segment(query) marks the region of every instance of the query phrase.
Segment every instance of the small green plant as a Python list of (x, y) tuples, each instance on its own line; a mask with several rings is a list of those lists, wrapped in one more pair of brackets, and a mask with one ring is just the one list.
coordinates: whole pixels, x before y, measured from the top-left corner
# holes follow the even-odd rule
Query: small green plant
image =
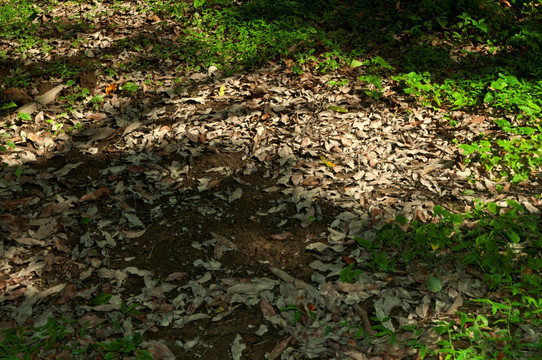
[(17, 103), (16, 105), (13, 101), (8, 101), (10, 102), (5, 103), (0, 106), (0, 111), (5, 110), (6, 110), (17, 107)]
[(385, 59), (379, 56), (367, 60), (361, 63), (367, 67), (366, 71), (371, 74), (381, 73), (385, 73), (388, 70), (394, 70), (393, 66), (388, 63)]
[(119, 77), (119, 76), (116, 70), (111, 68), (105, 68), (104, 71), (108, 76), (114, 79)]
[(320, 60), (318, 66), (320, 72), (324, 74), (328, 73), (337, 69), (340, 68), (341, 64), (345, 62), (344, 56), (343, 56), (337, 51), (333, 51), (331, 52), (326, 52), (320, 56)]
[(362, 272), (362, 271), (358, 269), (354, 269), (354, 263), (351, 263), (351, 264), (341, 270), (340, 275), (340, 280), (345, 283), (349, 283), (354, 282), (357, 278)]
[(390, 345), (392, 345), (393, 346), (396, 340), (397, 334), (389, 329), (383, 324), (392, 320), (391, 319), (390, 317), (386, 317), (382, 319), (380, 319), (377, 317), (371, 317), (370, 320), (376, 325), (372, 325), (372, 329), (375, 330), (375, 336), (378, 337), (390, 336)]
[(0, 145), (0, 151), (4, 152), (9, 150), (8, 149), (8, 148), (13, 149), (17, 148), (16, 147), (15, 143), (11, 139), (9, 134), (5, 133), (4, 132), (1, 136), (3, 139), (4, 145)]
[(56, 121), (52, 119), (48, 119), (45, 121), (51, 125), (51, 132), (53, 132), (53, 135), (56, 136), (61, 133), (64, 133), (63, 128), (62, 130), (63, 124), (55, 122)]
[(32, 119), (31, 115), (27, 113), (19, 113), (18, 112), (17, 117), (20, 121), (31, 121)]
[[(437, 352), (450, 359), (497, 359), (505, 354), (506, 358), (526, 358), (524, 353), (539, 353), (542, 349), (542, 342), (525, 344), (514, 333), (514, 325), (519, 324), (527, 324), (534, 327), (540, 326), (541, 300), (530, 297), (523, 297), (522, 301), (514, 301), (496, 302), (489, 299), (476, 299), (471, 302), (490, 306), (491, 317), (478, 314), (472, 314), (461, 312), (456, 312), (459, 317), (459, 322), (451, 321), (440, 321), (435, 328), (436, 332), (446, 337), (436, 343), (439, 348)], [(483, 308), (481, 312), (486, 313)]]
[(18, 178), (22, 175), (24, 171), (24, 167), (22, 166), (18, 166), (16, 170), (14, 171), (14, 175)]
[[(348, 319), (345, 318), (341, 323), (338, 323), (338, 325), (342, 326), (348, 329), (349, 331), (354, 330), (356, 331), (354, 335), (354, 340), (358, 340), (363, 334), (366, 338), (368, 336), (365, 331), (362, 325), (354, 325), (349, 323)], [(332, 330), (330, 326), (326, 331), (326, 335), (330, 333)]]
[(330, 86), (347, 86), (349, 84), (349, 80), (347, 79), (344, 79), (340, 80), (331, 80), (329, 83)]
[(420, 340), (423, 331), (424, 330), (415, 325), (402, 326), (402, 330), (411, 332), (414, 334), (410, 340), (406, 340), (400, 341), (409, 347), (414, 349), (418, 349), (418, 355), (421, 360), (425, 359), (426, 355), (433, 355), (436, 353), (432, 349), (428, 348), (427, 344), (422, 343)]
[(304, 316), (313, 320), (317, 319), (316, 318), (316, 313), (310, 310), (305, 311), (303, 309), (296, 305), (290, 305), (280, 309), (281, 312), (294, 310), (295, 312), (292, 322), (292, 325), (294, 325)]
[(70, 126), (68, 127), (68, 131), (72, 132), (73, 131), (76, 129), (79, 131), (81, 131), (83, 128), (82, 124), (78, 122), (73, 125), (75, 126)]
[(122, 90), (126, 92), (131, 96), (133, 96), (137, 91), (139, 87), (134, 83), (130, 82), (126, 82), (122, 87)]
[(94, 96), (93, 96), (91, 100), (90, 100), (93, 105), (94, 109), (97, 110), (101, 107), (101, 103), (102, 104), (104, 100), (102, 96), (100, 95), (96, 95)]
[(375, 75), (363, 75), (358, 77), (358, 80), (365, 82), (370, 84), (366, 91), (365, 90), (366, 95), (375, 99), (380, 99), (383, 95), (383, 88), (382, 81), (380, 77)]
[(80, 100), (85, 100), (90, 93), (89, 89), (80, 87), (71, 79), (66, 82), (66, 86), (71, 88), (70, 92), (67, 95), (59, 97), (59, 100), (64, 101), (73, 106), (74, 104)]

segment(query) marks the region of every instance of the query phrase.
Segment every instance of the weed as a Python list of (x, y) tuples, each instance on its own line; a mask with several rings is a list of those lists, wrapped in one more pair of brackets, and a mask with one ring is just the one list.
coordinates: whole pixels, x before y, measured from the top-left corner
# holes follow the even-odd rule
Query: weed
[(72, 80), (68, 80), (66, 84), (67, 87), (73, 87), (69, 89), (72, 90), (67, 94), (63, 96), (59, 97), (59, 100), (64, 101), (71, 105), (73, 105), (77, 102), (81, 100), (86, 100), (90, 93), (89, 89), (85, 88), (81, 88), (81, 87), (77, 85), (76, 86), (74, 81)]
[(331, 80), (329, 83), (330, 86), (347, 86), (349, 84), (349, 80), (347, 79), (344, 79), (340, 80)]
[(366, 95), (375, 99), (378, 99), (383, 96), (383, 87), (381, 78), (375, 75), (363, 75), (358, 77), (358, 80), (365, 82), (370, 84), (367, 90), (365, 91)]
[(0, 111), (5, 110), (11, 109), (17, 107), (17, 103), (16, 105), (13, 101), (8, 101), (10, 102), (5, 103), (0, 106)]
[[(138, 359), (154, 359), (148, 351), (137, 349), (143, 340), (141, 334), (137, 332), (122, 338), (118, 338), (108, 342), (98, 342), (90, 345), (85, 348), (81, 348), (79, 344), (75, 343), (73, 335), (75, 331), (76, 321), (62, 318), (60, 320), (49, 318), (44, 326), (36, 327), (29, 327), (25, 328), (21, 327), (0, 330), (0, 358), (18, 358), (22, 355), (24, 359), (43, 356), (52, 350), (61, 348), (69, 350), (75, 356), (81, 355), (91, 350), (97, 351), (103, 354), (104, 358), (109, 359), (117, 358), (118, 354), (128, 354), (133, 353), (137, 354)], [(81, 336), (86, 336), (88, 331), (84, 326), (81, 330)], [(58, 347), (63, 342), (69, 344)]]
[(31, 121), (32, 119), (31, 115), (27, 113), (19, 113), (18, 112), (17, 117), (21, 122), (27, 121)]
[(127, 82), (122, 86), (122, 90), (126, 92), (131, 96), (133, 96), (137, 91), (139, 87), (139, 86), (131, 82)]
[(104, 100), (102, 96), (100, 95), (95, 95), (97, 96), (93, 96), (90, 101), (93, 105), (94, 109), (97, 110), (101, 107), (101, 103), (102, 104)]
[(4, 145), (0, 145), (0, 151), (3, 152), (8, 151), (8, 148), (12, 149), (12, 150), (16, 148), (16, 147), (15, 143), (11, 139), (9, 134), (5, 133), (4, 132), (1, 136), (3, 140)]
[[(356, 237), (357, 243), (373, 256), (373, 268), (385, 271), (393, 271), (393, 264), (398, 261), (408, 262), (415, 258), (420, 258), (430, 262), (436, 260), (435, 255), (440, 251), (444, 252), (451, 251), (456, 254), (458, 259), (467, 265), (478, 265), (483, 272), (488, 284), (494, 288), (508, 288), (511, 292), (516, 293), (514, 282), (519, 281), (524, 291), (536, 293), (542, 288), (540, 276), (542, 269), (542, 262), (539, 258), (539, 250), (542, 245), (542, 233), (539, 228), (539, 221), (531, 216), (525, 214), (524, 208), (516, 202), (508, 200), (508, 207), (502, 208), (494, 203), (477, 202), (473, 210), (464, 214), (455, 214), (438, 205), (434, 207), (434, 222), (422, 223), (416, 220), (409, 222), (402, 216), (397, 216), (396, 223), (387, 224), (377, 231), (374, 242)], [(397, 248), (401, 254), (389, 259), (380, 249)], [(438, 283), (434, 281), (427, 286), (438, 292)], [(470, 228), (462, 225), (467, 220), (471, 223)], [(519, 244), (523, 250), (517, 251)], [(408, 226), (408, 231), (403, 230)]]
[(300, 307), (296, 305), (290, 305), (292, 306), (287, 306), (279, 310), (281, 311), (281, 312), (294, 310), (295, 312), (294, 317), (293, 315), (292, 325), (294, 325), (304, 316), (313, 320), (317, 319), (316, 318), (316, 313), (311, 310), (304, 310)]
[(60, 123), (56, 123), (53, 119), (49, 119), (45, 121), (51, 125), (51, 131), (55, 137), (59, 134), (64, 132), (62, 128), (63, 126), (64, 125)]
[(340, 280), (344, 283), (349, 283), (354, 282), (357, 278), (362, 272), (362, 271), (358, 269), (354, 269), (354, 265), (353, 263), (348, 266), (342, 269), (340, 273)]
[(529, 297), (523, 297), (522, 301), (511, 302), (509, 299), (504, 302), (497, 302), (487, 299), (477, 299), (472, 302), (491, 306), (492, 318), (482, 315), (473, 315), (458, 311), (459, 320), (455, 321), (442, 321), (437, 324), (434, 331), (445, 336), (446, 338), (436, 343), (440, 347), (437, 352), (451, 359), (471, 359), (524, 358), (522, 352), (527, 351), (541, 352), (542, 342), (526, 344), (514, 334), (513, 325), (520, 323), (535, 327), (540, 325), (539, 316), (542, 304), (539, 300)]

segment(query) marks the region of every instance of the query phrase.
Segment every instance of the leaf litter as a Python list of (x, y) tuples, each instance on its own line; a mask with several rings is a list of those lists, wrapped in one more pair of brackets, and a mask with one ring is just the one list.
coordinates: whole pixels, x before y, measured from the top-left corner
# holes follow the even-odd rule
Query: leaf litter
[[(440, 112), (410, 104), (411, 115), (399, 114), (383, 103), (360, 100), (361, 89), (328, 89), (329, 76), (293, 75), (285, 64), (274, 63), (239, 75), (227, 76), (215, 68), (192, 74), (178, 87), (171, 75), (179, 64), (171, 60), (158, 63), (148, 73), (163, 85), (132, 94), (112, 89), (110, 76), (100, 73), (84, 83), (106, 99), (100, 107), (64, 115), (56, 96), (66, 90), (61, 78), (52, 81), (51, 89), (21, 110), (35, 115), (33, 121), (14, 128), (17, 148), (0, 156), (9, 167), (3, 168), (0, 189), (2, 216), (0, 323), (1, 328), (43, 325), (49, 317), (74, 319), (72, 343), (87, 344), (140, 333), (145, 340), (141, 345), (157, 358), (213, 358), (254, 359), (336, 358), (369, 359), (414, 357), (416, 351), (382, 337), (359, 337), (360, 329), (374, 336), (370, 318), (390, 319), (381, 326), (406, 338), (401, 326), (426, 324), (453, 314), (470, 297), (482, 297), (487, 291), (479, 277), (458, 264), (443, 264), (444, 279), (435, 278), (423, 264), (397, 264), (396, 272), (361, 272), (354, 283), (338, 281), (341, 271), (351, 263), (365, 264), (369, 254), (356, 245), (355, 238), (373, 239), (375, 230), (401, 213), (428, 222), (435, 204), (444, 202), (465, 209), (474, 197), (464, 190), (472, 190), (485, 201), (502, 201), (490, 179), (458, 163), (456, 146), (439, 129)], [(113, 42), (127, 37), (131, 26), (151, 29), (139, 12), (115, 20), (126, 24), (110, 31), (98, 25), (95, 33), (80, 34), (88, 41), (77, 50), (96, 60), (113, 63), (104, 56)], [(83, 130), (51, 137), (43, 120), (52, 118), (66, 126), (81, 123)], [(478, 125), (478, 130), (466, 128), (452, 137), (473, 138), (486, 125), (466, 114), (457, 114)], [(58, 49), (35, 57), (43, 62), (70, 47), (59, 40)], [(519, 193), (516, 200), (537, 213), (540, 204)], [(124, 79), (143, 84), (146, 75), (138, 71), (124, 73)], [(76, 330), (108, 323), (113, 318), (120, 326), (105, 326), (88, 334)], [(471, 175), (483, 179), (474, 190), (467, 180)], [(101, 294), (113, 295), (104, 303), (93, 301)], [(131, 57), (128, 51), (116, 55), (116, 62)], [(13, 174), (17, 165), (25, 169), (19, 177)], [(280, 310), (294, 305), (301, 312)], [(83, 356), (95, 358), (91, 350)]]

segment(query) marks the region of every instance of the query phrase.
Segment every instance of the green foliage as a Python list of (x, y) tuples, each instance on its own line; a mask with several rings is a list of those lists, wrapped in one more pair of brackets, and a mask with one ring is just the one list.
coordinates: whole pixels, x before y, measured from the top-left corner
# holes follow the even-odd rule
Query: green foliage
[(22, 175), (24, 171), (24, 167), (22, 166), (18, 166), (16, 170), (14, 171), (14, 175), (18, 178)]
[(139, 87), (139, 86), (134, 83), (130, 82), (126, 82), (122, 87), (122, 90), (126, 92), (131, 96), (133, 96), (137, 91)]
[(13, 0), (0, 3), (0, 35), (10, 37), (20, 34), (26, 29), (31, 28), (30, 34), (35, 28), (37, 24), (33, 24), (42, 10), (35, 6), (33, 1), (21, 0)]
[(375, 99), (379, 99), (383, 95), (382, 90), (383, 92), (383, 87), (381, 78), (377, 76), (373, 75), (363, 75), (358, 77), (358, 81), (359, 80), (363, 82), (366, 82), (372, 85), (365, 91), (366, 95), (367, 95)]
[[(484, 165), (486, 170), (490, 172), (497, 168), (501, 169), (499, 173), (500, 177), (508, 178), (514, 183), (528, 180), (532, 172), (538, 170), (542, 164), (542, 134), (540, 126), (532, 127), (512, 127), (507, 120), (501, 119), (494, 122), (502, 128), (503, 132), (511, 135), (511, 139), (499, 138), (489, 135), (481, 135), (478, 141), (474, 141), (470, 144), (462, 144), (458, 147), (463, 150), (463, 154), (467, 156), (472, 155), (477, 156), (479, 161)], [(466, 163), (470, 163), (474, 158), (467, 158)]]
[(91, 100), (90, 100), (93, 105), (94, 109), (97, 110), (99, 109), (104, 100), (102, 96), (100, 95), (96, 95), (92, 97)]
[(1, 135), (4, 145), (0, 145), (0, 152), (7, 151), (8, 151), (8, 148), (13, 149), (17, 148), (16, 147), (15, 143), (10, 139), (10, 135), (8, 133), (4, 133)]
[[(512, 1), (510, 9), (490, 0), (355, 1), (321, 0), (231, 1), (227, 0), (151, 0), (138, 3), (140, 11), (153, 11), (162, 20), (155, 25), (158, 34), (168, 22), (175, 21), (180, 33), (173, 39), (137, 36), (113, 43), (116, 50), (133, 48), (139, 55), (129, 64), (111, 64), (112, 55), (103, 55), (102, 71), (116, 79), (121, 79), (128, 68), (152, 69), (157, 59), (174, 59), (181, 70), (200, 71), (215, 65), (227, 74), (265, 64), (270, 60), (288, 64), (291, 73), (298, 75), (310, 72), (335, 76), (329, 85), (340, 86), (360, 82), (366, 96), (378, 101), (384, 97), (384, 89), (401, 90), (422, 105), (441, 109), (489, 113), (498, 118), (494, 120), (498, 133), (481, 134), (470, 143), (460, 145), (466, 165), (477, 166), (498, 178), (518, 182), (529, 180), (540, 170), (542, 145), (540, 120), (542, 109), (540, 2)], [(374, 241), (355, 239), (371, 257), (367, 264), (348, 265), (339, 275), (342, 282), (354, 282), (364, 270), (393, 272), (398, 264), (421, 259), (434, 268), (425, 286), (432, 292), (442, 291), (438, 262), (443, 256), (453, 256), (467, 265), (478, 267), (491, 288), (522, 296), (522, 301), (493, 302), (487, 299), (477, 300), (480, 304), (490, 307), (493, 317), (460, 313), (460, 324), (443, 322), (435, 329), (449, 338), (439, 343), (436, 353), (417, 340), (421, 334), (415, 328), (415, 338), (407, 344), (418, 349), (421, 359), (430, 354), (454, 359), (497, 358), (491, 347), (497, 341), (506, 345), (501, 349), (507, 358), (517, 357), (517, 350), (528, 346), (540, 348), (540, 344), (525, 344), (514, 337), (514, 327), (525, 322), (540, 327), (541, 300), (536, 297), (542, 288), (540, 251), (542, 244), (539, 219), (532, 217), (517, 203), (510, 201), (504, 209), (494, 203), (479, 203), (469, 212), (460, 215), (435, 205), (433, 221), (425, 223), (400, 217), (378, 230)], [(44, 10), (28, 0), (10, 0), (0, 4), (0, 35), (13, 40), (17, 56), (25, 59), (33, 50), (50, 51), (51, 45), (39, 37), (40, 15)], [(14, 69), (5, 79), (5, 86), (29, 87), (36, 76), (53, 75), (67, 80), (68, 91), (60, 100), (72, 106), (82, 103), (98, 109), (105, 99), (75, 85), (74, 79), (88, 66), (60, 59), (39, 70)], [(68, 337), (74, 330), (69, 322), (53, 322), (39, 329), (0, 330), (0, 357), (32, 356)], [(129, 353), (143, 359), (150, 358), (149, 353), (136, 350), (142, 339), (138, 333), (92, 346), (106, 358), (120, 358)], [(50, 21), (57, 32), (77, 49), (82, 45), (74, 34), (85, 31), (84, 22), (66, 26), (58, 16)], [(316, 313), (295, 305), (281, 311), (295, 311), (292, 321), (316, 320)], [(391, 319), (371, 318), (377, 336), (388, 336), (393, 344), (396, 335), (383, 325)], [(16, 146), (6, 131), (2, 136), (0, 151), (8, 151)], [(96, 307), (111, 301), (111, 294), (99, 294), (89, 302)], [(135, 96), (140, 86), (129, 81), (122, 88), (124, 95)], [(364, 333), (362, 327), (344, 320), (340, 325), (356, 332), (355, 340)], [(137, 306), (121, 303), (121, 315), (137, 314)], [(62, 132), (62, 125), (49, 118), (52, 133)], [(123, 3), (114, 3), (113, 11), (125, 11)], [(330, 110), (343, 113), (349, 109), (331, 105)], [(18, 114), (19, 121), (31, 121), (29, 114)], [(0, 111), (17, 106), (12, 102), (1, 106)], [(73, 347), (74, 354), (92, 350)], [(2, 59), (15, 56), (5, 51), (0, 53)], [(89, 224), (93, 219), (82, 217), (80, 223)], [(22, 168), (16, 168), (14, 176), (22, 176)]]
[(112, 294), (104, 293), (100, 293), (90, 300), (89, 303), (91, 305), (99, 305), (108, 304), (110, 300), (113, 296)]
[[(108, 342), (97, 342), (89, 345), (83, 349), (80, 344), (73, 342), (74, 334), (77, 325), (76, 321), (63, 318), (59, 319), (49, 318), (44, 326), (36, 327), (20, 327), (5, 329), (0, 329), (0, 358), (5, 359), (17, 359), (21, 358), (26, 359), (41, 357), (49, 351), (55, 349), (67, 349), (75, 356), (86, 353), (92, 349), (103, 354), (105, 359), (118, 359), (120, 354), (135, 354), (138, 359), (154, 359), (148, 351), (137, 349), (143, 340), (140, 332), (134, 332), (132, 335), (121, 338), (117, 338)], [(89, 329), (82, 328), (81, 332), (81, 336), (85, 336)]]
[[(529, 349), (539, 353), (542, 349), (542, 342), (528, 344), (514, 334), (514, 326), (520, 323), (533, 328), (537, 328), (541, 325), (540, 316), (542, 309), (542, 300), (526, 296), (519, 301), (511, 301), (507, 299), (503, 302), (495, 302), (488, 299), (477, 299), (472, 302), (491, 306), (492, 317), (479, 314), (475, 315), (462, 312), (457, 313), (460, 317), (459, 325), (452, 321), (440, 321), (434, 330), (441, 335), (445, 335), (447, 339), (436, 342), (439, 348), (436, 352), (449, 359), (497, 359), (502, 358), (502, 354), (506, 354), (506, 358), (515, 359), (525, 358), (521, 351)], [(495, 351), (496, 347), (500, 351)]]
[(312, 320), (316, 320), (316, 313), (310, 310), (305, 311), (300, 307), (296, 305), (290, 305), (280, 309), (281, 312), (288, 311), (295, 311), (292, 321), (292, 325), (294, 325), (304, 316), (311, 319)]
[(5, 103), (0, 106), (0, 111), (10, 109), (18, 106), (12, 101), (8, 101), (10, 102)]
[[(502, 131), (514, 136), (510, 138), (481, 135), (479, 139), (469, 144), (460, 144), (464, 155), (474, 155), (467, 159), (467, 163), (477, 159), (491, 173), (495, 168), (499, 169), (499, 177), (509, 177), (513, 183), (527, 180), (533, 171), (538, 170), (542, 164), (541, 150), (542, 140), (542, 128), (535, 122), (542, 114), (542, 81), (538, 80), (527, 81), (523, 80), (518, 80), (515, 76), (499, 73), (497, 77), (483, 77), (469, 80), (465, 79), (459, 80), (447, 79), (441, 84), (432, 82), (430, 72), (421, 73), (412, 72), (391, 77), (399, 83), (405, 93), (411, 95), (424, 105), (441, 107), (447, 105), (451, 105), (453, 109), (475, 109), (482, 106), (492, 108), (503, 113), (520, 113), (516, 118), (516, 124), (511, 124), (508, 120), (500, 119), (495, 121)], [(524, 126), (519, 121), (523, 119), (531, 126)]]
[[(462, 262), (468, 265), (476, 265), (481, 269), (488, 284), (494, 288), (504, 288), (514, 294), (519, 292), (536, 293), (542, 289), (542, 261), (539, 256), (542, 245), (542, 233), (540, 229), (540, 221), (534, 217), (526, 214), (524, 207), (512, 200), (507, 200), (508, 207), (502, 208), (494, 203), (476, 203), (474, 209), (464, 214), (455, 214), (438, 205), (434, 207), (434, 222), (422, 223), (416, 220), (407, 223), (404, 217), (398, 216), (395, 223), (388, 224), (379, 229), (373, 242), (362, 239), (356, 239), (358, 243), (375, 257), (375, 262), (383, 271), (392, 269), (378, 261), (375, 249), (399, 248), (399, 252), (394, 258), (386, 259), (388, 264), (396, 261), (409, 262), (418, 257), (427, 261), (435, 261), (435, 254), (451, 251)], [(437, 282), (433, 281), (429, 286), (433, 289), (437, 289)], [(462, 224), (466, 221), (470, 221), (468, 227)], [(408, 231), (403, 230), (409, 224)], [(518, 251), (518, 246), (524, 250)]]
[(22, 121), (31, 121), (32, 119), (31, 115), (27, 113), (18, 113), (17, 116), (18, 119)]
[(354, 265), (353, 263), (341, 270), (340, 275), (340, 280), (345, 283), (349, 283), (354, 282), (357, 278), (362, 272), (362, 271), (358, 269), (354, 269)]
[[(514, 296), (521, 294), (521, 301), (496, 302), (489, 299), (477, 299), (473, 302), (490, 306), (491, 317), (487, 316), (487, 311), (482, 309), (474, 315), (459, 312), (460, 324), (450, 321), (440, 321), (434, 330), (447, 338), (438, 341), (436, 350), (429, 350), (421, 337), (422, 331), (415, 326), (404, 330), (415, 331), (415, 336), (402, 342), (411, 347), (419, 349), (419, 357), (438, 354), (448, 359), (497, 359), (499, 353), (494, 351), (497, 345), (508, 358), (522, 358), (524, 350), (539, 352), (542, 348), (542, 342), (523, 343), (514, 333), (514, 327), (520, 324), (533, 328), (541, 327), (542, 300), (539, 296), (542, 286), (542, 262), (541, 258), (542, 238), (539, 218), (526, 214), (524, 207), (509, 199), (505, 208), (493, 203), (477, 202), (472, 210), (463, 214), (452, 213), (440, 206), (434, 207), (434, 218), (432, 222), (409, 221), (402, 216), (397, 216), (396, 221), (383, 227), (377, 232), (375, 240), (355, 239), (367, 252), (374, 253), (376, 248), (397, 249), (396, 261), (409, 262), (413, 260), (436, 264), (442, 254), (455, 254), (458, 260), (468, 265), (475, 265), (480, 268), (488, 285), (495, 289), (499, 288)], [(443, 284), (438, 277), (430, 275), (425, 286), (432, 292), (440, 292)], [(394, 342), (393, 333), (377, 323), (387, 319), (371, 318), (378, 324), (372, 327), (378, 331), (377, 336), (390, 336), (390, 342)]]

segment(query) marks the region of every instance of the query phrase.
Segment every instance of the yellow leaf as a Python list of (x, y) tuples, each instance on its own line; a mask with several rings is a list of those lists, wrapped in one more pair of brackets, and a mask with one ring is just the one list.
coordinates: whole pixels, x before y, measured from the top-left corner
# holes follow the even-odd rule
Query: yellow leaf
[(326, 166), (330, 167), (334, 167), (337, 165), (325, 159), (325, 157), (321, 156), (320, 158), (321, 160)]
[(430, 245), (433, 251), (437, 250), (439, 248), (439, 244), (437, 243), (438, 244), (434, 244), (430, 242)]
[(106, 87), (105, 91), (107, 95), (112, 95), (117, 89), (117, 85), (113, 83), (111, 83)]
[(347, 113), (349, 111), (345, 108), (333, 105), (329, 105), (328, 108), (330, 110), (337, 112), (343, 113)]
[(226, 86), (222, 85), (219, 90), (219, 96), (224, 96), (225, 92), (225, 87)]

